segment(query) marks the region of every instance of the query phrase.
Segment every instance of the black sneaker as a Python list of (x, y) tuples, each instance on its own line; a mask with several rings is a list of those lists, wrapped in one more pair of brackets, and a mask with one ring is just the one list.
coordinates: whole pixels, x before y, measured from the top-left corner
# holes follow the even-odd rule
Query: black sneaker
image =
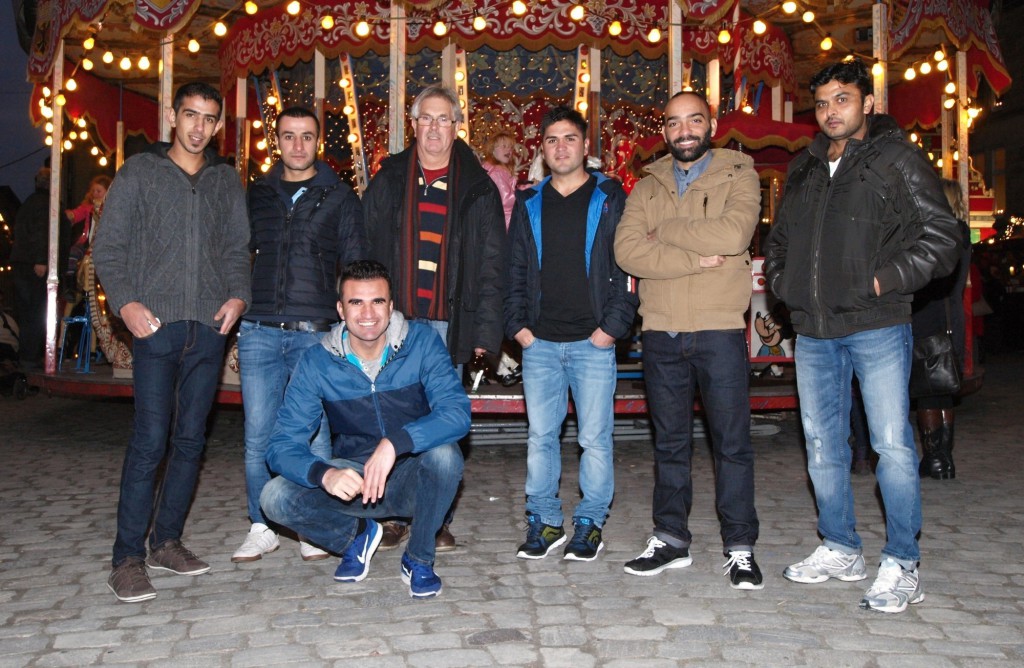
[(689, 554), (688, 548), (676, 548), (665, 543), (653, 535), (649, 538), (647, 548), (636, 558), (626, 563), (624, 569), (625, 573), (641, 576), (651, 576), (656, 575), (667, 569), (683, 568), (692, 564), (692, 559)]
[(601, 528), (597, 527), (590, 518), (574, 518), (574, 536), (565, 549), (564, 554), (564, 560), (589, 561), (594, 560), (603, 548)]
[(527, 519), (529, 524), (526, 541), (518, 547), (517, 557), (527, 559), (540, 559), (546, 557), (553, 549), (566, 542), (566, 535), (562, 527), (556, 527), (542, 523), (539, 514), (529, 514)]
[(748, 551), (733, 550), (728, 553), (729, 559), (723, 566), (724, 574), (728, 575), (731, 587), (735, 589), (752, 590), (759, 590), (763, 588), (763, 580), (761, 572), (753, 556), (752, 552)]

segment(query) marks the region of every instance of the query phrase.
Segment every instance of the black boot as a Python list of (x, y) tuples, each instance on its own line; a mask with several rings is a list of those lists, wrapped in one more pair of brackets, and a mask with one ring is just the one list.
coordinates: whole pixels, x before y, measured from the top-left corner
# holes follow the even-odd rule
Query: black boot
[(942, 436), (944, 432), (941, 413), (940, 409), (919, 409), (917, 419), (922, 448), (922, 456), (919, 467), (919, 476), (924, 477), (931, 477), (935, 479), (943, 479), (946, 475), (946, 468), (945, 461), (942, 455)]
[(939, 479), (953, 479), (956, 477), (955, 470), (955, 466), (952, 455), (952, 451), (954, 443), (954, 428), (953, 409), (942, 409), (942, 417), (941, 438), (939, 443), (938, 454), (943, 464), (941, 472), (938, 476), (931, 476)]

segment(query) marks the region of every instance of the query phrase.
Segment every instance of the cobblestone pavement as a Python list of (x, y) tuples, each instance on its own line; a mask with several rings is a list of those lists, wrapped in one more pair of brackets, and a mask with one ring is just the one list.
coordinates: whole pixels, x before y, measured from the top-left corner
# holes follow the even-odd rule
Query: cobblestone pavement
[[(775, 436), (755, 438), (757, 499), (762, 531), (756, 554), (767, 583), (761, 592), (732, 591), (724, 578), (706, 441), (695, 448), (694, 565), (646, 579), (625, 575), (621, 565), (642, 550), (650, 528), (652, 457), (648, 443), (626, 443), (616, 450), (617, 496), (604, 532), (607, 548), (593, 563), (519, 560), (513, 554), (523, 535), (522, 502), (525, 445), (474, 446), (467, 461), (464, 490), (453, 527), (459, 550), (439, 556), (437, 569), (444, 582), (443, 596), (433, 601), (412, 601), (399, 577), (400, 550), (377, 554), (366, 581), (344, 585), (331, 580), (336, 560), (302, 563), (295, 542), (282, 539), (282, 549), (254, 563), (234, 565), (228, 560), (247, 532), (243, 484), (241, 412), (222, 408), (215, 417), (202, 475), (184, 540), (213, 566), (211, 573), (193, 578), (153, 573), (158, 598), (141, 604), (119, 604), (106, 587), (120, 468), (133, 410), (128, 403), (33, 397), (23, 402), (0, 396), (3, 520), (0, 532), (0, 666), (51, 666), (105, 664), (149, 666), (246, 666), (287, 664), (355, 666), (784, 666), (1024, 666), (1024, 574), (1022, 540), (1022, 417), (1018, 393), (1024, 355), (990, 358), (985, 386), (957, 411), (956, 481), (922, 481), (924, 514), (922, 578), (928, 599), (899, 616), (863, 611), (857, 606), (867, 582), (800, 585), (783, 580), (781, 570), (816, 547), (814, 508), (797, 421), (792, 413), (759, 417), (781, 427)], [(883, 538), (883, 524), (874, 476), (854, 476), (858, 512), (872, 579)], [(577, 468), (576, 447), (564, 447), (564, 496), (574, 497)]]

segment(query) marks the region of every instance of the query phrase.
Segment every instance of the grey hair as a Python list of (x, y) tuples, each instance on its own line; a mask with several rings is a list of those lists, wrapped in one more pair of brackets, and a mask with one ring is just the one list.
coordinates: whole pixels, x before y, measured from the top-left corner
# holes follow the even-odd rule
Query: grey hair
[(413, 103), (411, 110), (411, 114), (412, 118), (416, 119), (420, 116), (420, 111), (423, 101), (429, 98), (441, 98), (447, 100), (450, 104), (452, 111), (453, 121), (459, 123), (463, 121), (463, 113), (459, 101), (458, 95), (451, 89), (437, 84), (433, 84), (425, 88), (418, 94)]

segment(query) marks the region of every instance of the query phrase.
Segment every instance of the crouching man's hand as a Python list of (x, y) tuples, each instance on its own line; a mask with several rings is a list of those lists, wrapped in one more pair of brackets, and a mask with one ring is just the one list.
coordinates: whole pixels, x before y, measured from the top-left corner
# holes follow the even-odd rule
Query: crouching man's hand
[(365, 505), (375, 503), (384, 495), (387, 478), (396, 462), (396, 453), (393, 445), (389, 439), (385, 438), (379, 442), (377, 447), (364, 466), (364, 479), (362, 491), (362, 500)]
[(355, 470), (348, 468), (331, 468), (326, 471), (321, 482), (322, 487), (329, 493), (345, 501), (350, 501), (361, 492), (363, 485), (363, 478)]

